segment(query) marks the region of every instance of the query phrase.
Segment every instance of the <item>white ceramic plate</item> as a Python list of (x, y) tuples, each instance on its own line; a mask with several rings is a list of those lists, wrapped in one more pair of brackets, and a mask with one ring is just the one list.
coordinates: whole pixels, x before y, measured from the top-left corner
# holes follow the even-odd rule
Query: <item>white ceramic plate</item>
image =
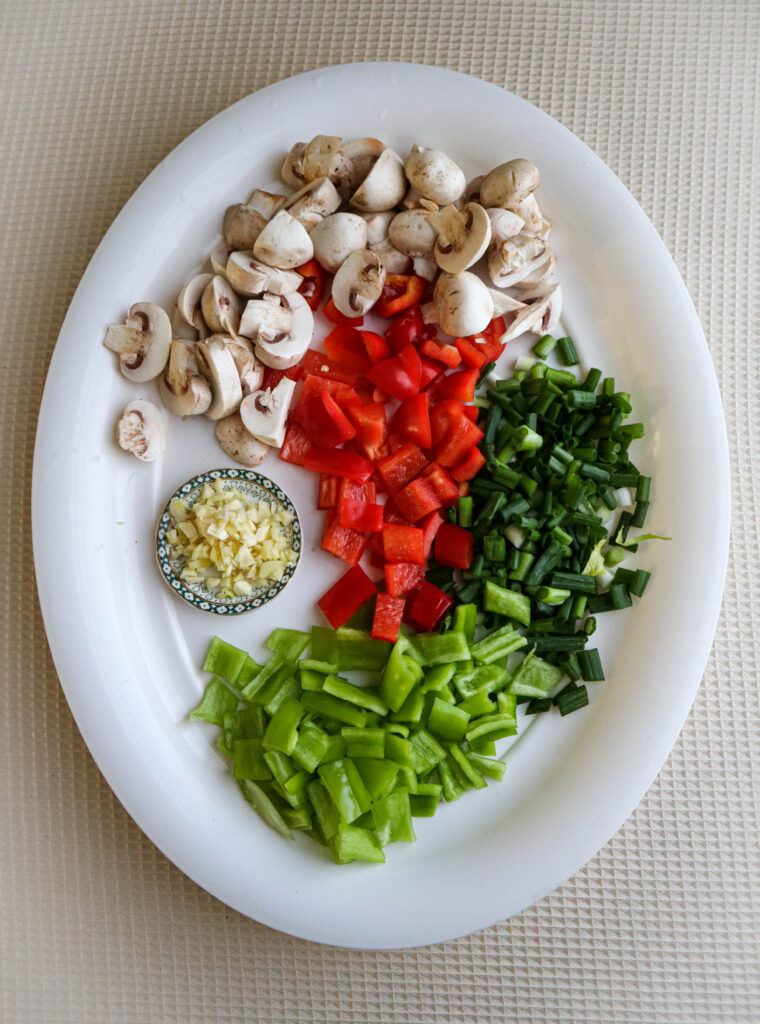
[[(173, 151), (139, 188), (110, 228), (83, 277), (62, 328), (45, 388), (35, 453), (33, 511), (36, 572), (49, 642), (67, 698), (90, 751), (120, 800), (153, 842), (199, 885), (246, 915), (293, 935), (347, 947), (388, 948), (439, 942), (500, 921), (540, 899), (581, 867), (618, 830), (660, 770), (692, 704), (712, 641), (725, 573), (729, 519), (728, 453), (718, 391), (703, 333), (679, 274), (649, 221), (622, 184), (582, 142), (534, 106), (492, 85), (451, 71), (414, 65), (363, 64), (314, 71), (263, 89), (216, 116)], [(101, 346), (104, 328), (136, 300), (169, 303), (218, 238), (223, 210), (256, 186), (277, 188), (277, 167), (292, 143), (321, 131), (347, 136), (378, 135), (403, 154), (417, 140), (450, 152), (471, 177), (510, 157), (529, 156), (541, 169), (540, 203), (554, 226), (567, 321), (586, 365), (597, 365), (635, 395), (635, 415), (648, 425), (641, 466), (655, 475), (648, 529), (674, 536), (673, 542), (642, 545), (636, 563), (655, 572), (645, 598), (625, 614), (603, 616), (598, 638), (609, 681), (594, 685), (591, 707), (567, 718), (539, 716), (509, 751), (506, 779), (416, 822), (418, 842), (390, 847), (387, 865), (335, 867), (306, 836), (286, 844), (251, 812), (212, 747), (213, 730), (184, 718), (203, 690), (197, 666), (213, 630), (254, 653), (275, 624), (307, 628), (315, 617), (314, 601), (339, 574), (339, 564), (317, 548), (321, 515), (314, 512), (315, 478), (273, 459), (261, 466), (295, 501), (304, 529), (304, 552), (295, 579), (279, 597), (250, 615), (222, 622), (173, 598), (158, 576), (152, 543), (156, 518), (167, 496), (187, 478), (223, 463), (208, 420), (171, 421), (166, 455), (160, 464), (144, 465), (116, 449), (111, 436), (118, 413), (128, 398), (154, 396), (153, 384), (136, 389), (118, 374), (114, 357)]]

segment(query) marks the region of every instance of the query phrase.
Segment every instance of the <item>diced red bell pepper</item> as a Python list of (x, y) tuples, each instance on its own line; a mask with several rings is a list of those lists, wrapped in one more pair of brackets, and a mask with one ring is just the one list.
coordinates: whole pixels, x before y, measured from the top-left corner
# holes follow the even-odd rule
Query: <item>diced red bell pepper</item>
[(383, 640), (393, 643), (397, 640), (405, 606), (404, 599), (381, 592), (377, 594), (370, 636), (376, 639)]
[(312, 446), (308, 435), (301, 425), (291, 420), (287, 426), (284, 442), (280, 450), (279, 456), (281, 460), (298, 465), (305, 465), (305, 459), (311, 450)]
[(382, 361), (371, 368), (367, 375), (371, 381), (388, 395), (400, 399), (404, 399), (414, 396), (420, 389), (422, 368), (420, 358), (414, 346), (408, 344), (398, 355)]
[(331, 475), (320, 474), (318, 497), (317, 509), (322, 510), (334, 507), (337, 503), (338, 483), (338, 477)]
[(431, 406), (430, 414), (432, 439), (434, 446), (439, 444), (453, 424), (457, 423), (465, 417), (465, 407), (461, 402), (450, 400), (437, 402)]
[(417, 527), (386, 522), (383, 526), (382, 530), (385, 559), (389, 562), (407, 562), (424, 565), (423, 542), (423, 531)]
[(383, 457), (387, 451), (386, 443), (387, 437), (386, 415), (384, 404), (378, 403), (363, 404), (358, 398), (347, 403), (344, 407), (346, 414), (356, 429), (355, 445), (365, 456), (373, 461)]
[(434, 558), (439, 564), (460, 569), (468, 569), (472, 562), (474, 555), (474, 538), (470, 531), (452, 523), (444, 522), (436, 534), (434, 546)]
[(429, 399), (426, 394), (421, 393), (401, 403), (391, 421), (391, 426), (407, 440), (412, 442), (423, 448), (429, 448), (432, 444), (432, 440), (429, 411)]
[(352, 326), (342, 324), (334, 327), (325, 338), (324, 347), (330, 361), (349, 371), (359, 374), (365, 374), (371, 365), (361, 332)]
[(482, 334), (468, 337), (466, 340), (476, 345), (477, 349), (484, 355), (484, 362), (497, 361), (506, 346), (500, 340), (506, 330), (506, 323), (502, 315), (493, 319)]
[(389, 492), (395, 493), (416, 477), (429, 461), (416, 445), (409, 443), (384, 458), (380, 459), (377, 464), (377, 469)]
[(427, 284), (426, 279), (416, 275), (388, 274), (379, 299), (374, 309), (380, 317), (391, 317), (417, 304), (424, 294)]
[(483, 432), (467, 417), (463, 417), (459, 422), (454, 422), (435, 449), (436, 462), (445, 467), (455, 466), (466, 457), (473, 446), (479, 443), (483, 436)]
[(333, 397), (326, 390), (319, 393), (310, 395), (305, 401), (300, 401), (293, 413), (293, 418), (302, 425), (314, 444), (321, 448), (331, 449), (356, 436), (356, 429), (345, 415)]
[(297, 291), (302, 295), (312, 311), (317, 311), (323, 297), (325, 282), (325, 272), (321, 265), (315, 260), (311, 260), (295, 269), (304, 279)]
[(336, 629), (345, 624), (359, 609), (365, 603), (376, 594), (376, 588), (373, 582), (359, 566), (354, 566), (345, 573), (324, 595), (317, 603), (332, 627)]
[(441, 344), (437, 341), (428, 338), (422, 345), (420, 350), (422, 355), (439, 362), (451, 369), (454, 369), (459, 366), (462, 360), (462, 356), (454, 345), (446, 344)]
[[(464, 416), (472, 422), (477, 424), (480, 412), (479, 408), (474, 405), (464, 405)], [(340, 398), (336, 395), (336, 400), (340, 403)]]
[(326, 378), (349, 385), (353, 385), (357, 377), (356, 373), (330, 361), (326, 353), (308, 349), (305, 353), (301, 361), (304, 373), (314, 375), (321, 378)]
[(440, 378), (443, 372), (443, 366), (438, 362), (421, 355), (421, 377), (420, 388), (424, 389)]
[(386, 359), (391, 357), (391, 351), (386, 340), (380, 335), (374, 332), (361, 330), (360, 332), (368, 358), (373, 365)]
[(434, 462), (423, 471), (423, 475), (427, 482), (432, 488), (442, 506), (447, 506), (455, 503), (459, 495), (458, 485), (447, 470), (437, 463)]
[(345, 500), (351, 500), (372, 503), (376, 502), (377, 492), (376, 486), (372, 480), (361, 483), (345, 478), (340, 478), (338, 482), (336, 505)]
[(341, 526), (362, 532), (371, 532), (376, 533), (381, 531), (383, 526), (383, 506), (379, 504), (371, 504), (361, 501), (343, 498), (340, 503), (339, 510), (339, 518)]
[(391, 596), (401, 596), (421, 586), (424, 582), (425, 571), (424, 566), (411, 563), (394, 563), (385, 565), (386, 589)]
[(261, 387), (262, 390), (273, 389), (279, 384), (280, 380), (286, 377), (295, 382), (299, 380), (304, 373), (301, 363), (287, 369), (276, 369), (269, 367), (265, 367)]
[(361, 483), (369, 480), (372, 470), (372, 464), (364, 457), (356, 453), (340, 449), (327, 451), (313, 448), (303, 457), (302, 465), (313, 472), (343, 476)]
[(369, 557), (368, 555), (370, 565), (378, 569), (384, 570), (386, 565), (384, 557), (376, 552), (370, 550)]
[(442, 503), (431, 484), (425, 478), (419, 477), (407, 485), (395, 495), (395, 501), (402, 514), (408, 522), (415, 523), (430, 513), (440, 508)]
[(455, 346), (461, 357), (461, 360), (466, 366), (479, 369), (487, 362), (486, 357), (483, 351), (478, 345), (466, 338), (462, 337), (455, 340)]
[(321, 543), (323, 549), (353, 565), (358, 563), (366, 547), (366, 540), (363, 533), (341, 524), (338, 509), (334, 508), (327, 511)]
[(459, 463), (451, 469), (451, 474), (454, 480), (461, 484), (474, 478), (486, 463), (485, 457), (477, 447), (473, 446), (465, 458)]
[(423, 531), (423, 551), (426, 558), (429, 558), (437, 531), (444, 522), (443, 518), (438, 511), (434, 511), (425, 516), (418, 524)]
[(476, 369), (468, 369), (455, 372), (446, 376), (436, 384), (436, 397), (440, 400), (454, 400), (466, 403), (472, 402), (474, 398), (475, 387), (480, 372)]
[(347, 317), (338, 310), (331, 296), (326, 303), (322, 311), (327, 320), (332, 323), (338, 325), (344, 324), (354, 327), (359, 327), (363, 325), (363, 317)]
[(424, 342), (437, 336), (437, 332), (434, 325), (425, 324), (420, 313), (419, 307), (413, 305), (401, 315), (395, 318), (384, 331), (384, 335), (393, 351), (399, 353), (407, 344)]
[(428, 631), (433, 631), (437, 628), (447, 611), (453, 606), (454, 602), (446, 593), (427, 581), (424, 581), (409, 610), (409, 616), (418, 626)]

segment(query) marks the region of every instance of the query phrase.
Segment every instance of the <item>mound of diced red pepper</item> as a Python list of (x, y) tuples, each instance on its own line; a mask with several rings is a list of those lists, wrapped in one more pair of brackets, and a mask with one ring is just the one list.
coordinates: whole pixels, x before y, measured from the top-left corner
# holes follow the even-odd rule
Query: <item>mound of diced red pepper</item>
[[(411, 275), (392, 275), (375, 311), (392, 318), (382, 335), (363, 329), (363, 320), (343, 318), (329, 299), (322, 312), (334, 326), (325, 339), (323, 352), (309, 350), (299, 366), (286, 373), (303, 384), (291, 414), (280, 458), (320, 474), (317, 507), (326, 513), (321, 546), (352, 566), (318, 603), (332, 626), (341, 626), (369, 599), (375, 597), (372, 637), (395, 642), (402, 619), (417, 629), (434, 630), (453, 603), (447, 594), (425, 580), (425, 561), (434, 546), (437, 563), (466, 569), (474, 557), (471, 533), (444, 520), (443, 511), (458, 500), (485, 462), (478, 446), (483, 434), (477, 425), (478, 409), (472, 404), (481, 367), (498, 358), (504, 347), (499, 340), (506, 328), (502, 318), (495, 319), (481, 336), (441, 342), (435, 327), (424, 323), (418, 307), (426, 282)], [(371, 566), (384, 571), (383, 592), (357, 564), (367, 551)], [(303, 274), (309, 286), (309, 304), (318, 307), (322, 284), (317, 274)]]

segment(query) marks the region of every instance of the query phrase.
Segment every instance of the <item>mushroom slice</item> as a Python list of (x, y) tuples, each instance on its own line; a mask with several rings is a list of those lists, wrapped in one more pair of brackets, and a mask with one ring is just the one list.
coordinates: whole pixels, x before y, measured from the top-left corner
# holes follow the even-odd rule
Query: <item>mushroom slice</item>
[(253, 468), (263, 462), (270, 450), (269, 446), (264, 444), (248, 432), (242, 420), (240, 412), (236, 412), (218, 421), (215, 432), (216, 437), (223, 451), (234, 461), (249, 468)]
[[(562, 292), (559, 284), (536, 286), (530, 292), (526, 289), (520, 297), (523, 301), (523, 310), (509, 327), (508, 333), (512, 332), (518, 318), (523, 317), (520, 321), (520, 332), (527, 331), (540, 335), (553, 332), (558, 326), (562, 310)], [(511, 333), (511, 337), (518, 336)]]
[(212, 394), (212, 400), (205, 414), (210, 418), (216, 421), (237, 410), (242, 398), (242, 388), (238, 371), (232, 354), (224, 339), (214, 336), (206, 341), (198, 342), (196, 348), (198, 367), (210, 383)]
[(412, 261), (414, 274), (423, 278), (428, 281), (433, 281), (439, 269), (435, 261), (428, 256), (422, 256), (418, 255), (413, 257)]
[(366, 248), (368, 240), (368, 222), (357, 214), (340, 212), (327, 216), (311, 230), (310, 236), (314, 247), (314, 257), (324, 269), (331, 273), (335, 273), (343, 262), (352, 252)]
[(513, 210), (540, 185), (540, 175), (536, 166), (529, 160), (518, 158), (497, 166), (483, 179), (480, 189), (480, 201), (484, 207), (501, 207)]
[(412, 263), (412, 257), (396, 249), (387, 238), (379, 243), (370, 245), (369, 244), (368, 249), (377, 256), (380, 260), (386, 273), (395, 274), (408, 274)]
[(517, 213), (496, 207), (486, 210), (491, 222), (491, 236), (493, 242), (500, 243), (520, 233), (525, 222)]
[(494, 307), (492, 316), (497, 317), (507, 313), (512, 313), (524, 308), (525, 302), (504, 292), (489, 288)]
[(412, 256), (431, 254), (437, 238), (437, 229), (425, 208), (417, 208), (399, 212), (393, 219), (389, 227), (388, 236), (391, 243), (397, 250)]
[(145, 302), (131, 306), (124, 324), (113, 324), (109, 326), (104, 341), (105, 346), (120, 355), (120, 369), (123, 375), (133, 382), (144, 383), (158, 376), (166, 364), (172, 338), (171, 323), (167, 314), (161, 307), (153, 303)]
[(184, 319), (180, 314), (176, 303), (173, 308), (171, 323), (172, 339), (180, 339), (187, 342), (192, 342), (198, 339), (198, 331), (186, 323)]
[(255, 340), (255, 354), (262, 363), (276, 369), (286, 369), (298, 363), (311, 342), (314, 324), (312, 311), (303, 296), (296, 294), (281, 297), (279, 301), (251, 300), (246, 307), (241, 323)]
[(378, 245), (388, 239), (389, 229), (390, 225), (396, 216), (395, 211), (387, 211), (372, 213), (366, 213), (362, 215), (367, 224), (367, 242), (368, 246)]
[(306, 184), (285, 203), (283, 208), (299, 221), (310, 232), (322, 219), (335, 211), (339, 208), (341, 201), (340, 197), (335, 187), (327, 177), (320, 177)]
[(227, 334), (214, 334), (207, 341), (219, 340), (229, 351), (234, 361), (240, 380), (243, 397), (261, 388), (264, 372), (264, 367), (255, 356), (252, 343), (247, 337), (239, 336), (234, 337)]
[(286, 156), (281, 169), (281, 175), (285, 183), (295, 188), (300, 188), (306, 181), (303, 163), (306, 147), (306, 143), (302, 142), (296, 142), (291, 148)]
[(424, 322), (438, 324), (446, 333), (453, 337), (467, 336), (477, 334), (486, 329), (493, 317), (494, 303), (490, 290), (475, 274), (465, 271), (457, 274), (441, 273), (435, 287), (433, 301), (422, 306), (421, 310)]
[(228, 207), (225, 213), (223, 223), (223, 234), (224, 240), (232, 249), (241, 250), (251, 249), (267, 222), (267, 218), (252, 207), (246, 204), (236, 204)]
[(557, 258), (555, 253), (552, 249), (549, 259), (528, 275), (519, 283), (513, 286), (514, 290), (522, 297), (520, 294), (524, 289), (528, 294), (538, 285), (546, 283), (553, 275), (557, 265)]
[(283, 376), (274, 389), (260, 390), (244, 399), (240, 408), (241, 419), (247, 431), (256, 439), (267, 445), (281, 447), (284, 441), (286, 423), (296, 383)]
[(158, 389), (164, 406), (172, 413), (181, 417), (205, 413), (211, 402), (211, 391), (208, 381), (200, 374), (194, 348), (179, 339), (172, 339), (168, 364), (158, 380)]
[(288, 270), (303, 264), (313, 257), (313, 246), (305, 227), (286, 210), (280, 210), (265, 226), (253, 247), (253, 253), (256, 258), (277, 269)]
[(466, 186), (466, 179), (463, 171), (449, 156), (442, 151), (414, 145), (405, 164), (405, 172), (410, 184), (416, 189), (421, 196), (442, 205), (453, 204), (463, 193)]
[(348, 317), (359, 317), (367, 313), (379, 298), (385, 281), (386, 269), (376, 252), (366, 249), (353, 253), (345, 260), (335, 275), (332, 286), (332, 299), (339, 312)]
[(373, 138), (361, 138), (350, 142), (343, 146), (340, 153), (340, 160), (337, 170), (332, 176), (342, 199), (347, 200), (356, 190), (361, 183), (367, 176), (373, 165), (385, 149), (385, 145), (380, 140)]
[(491, 237), (491, 222), (484, 208), (476, 203), (468, 203), (463, 211), (459, 211), (455, 206), (449, 205), (438, 213), (428, 215), (429, 222), (438, 233), (433, 250), (433, 255), (439, 267), (448, 273), (456, 274), (473, 265), (485, 252)]
[(226, 278), (219, 275), (215, 275), (204, 290), (201, 302), (202, 313), (207, 324), (215, 332), (220, 333), (237, 334), (239, 329), (241, 313), (241, 304), (238, 296)]
[(126, 405), (117, 424), (117, 441), (120, 447), (145, 462), (152, 462), (159, 458), (165, 449), (166, 437), (164, 420), (158, 408), (151, 401), (135, 400)]
[(390, 210), (402, 200), (407, 188), (403, 162), (395, 151), (385, 148), (365, 178), (350, 198), (351, 205), (363, 211), (372, 212)]
[(177, 302), (179, 313), (188, 325), (194, 327), (198, 332), (200, 338), (206, 338), (210, 332), (202, 314), (201, 303), (203, 293), (214, 275), (203, 273), (192, 278), (180, 292)]
[(540, 237), (521, 233), (497, 245), (493, 246), (489, 254), (488, 263), (489, 274), (493, 283), (499, 287), (509, 287), (519, 283), (549, 260), (552, 253), (551, 245)]
[(277, 295), (289, 294), (297, 291), (303, 280), (302, 276), (294, 271), (276, 269), (256, 259), (252, 252), (232, 252), (229, 258), (226, 269), (226, 274), (232, 286), (237, 293), (244, 296), (252, 296), (267, 292)]
[(283, 207), (286, 202), (288, 197), (284, 195), (271, 193), (257, 188), (252, 191), (249, 197), (246, 205), (261, 215), (265, 221), (269, 220)]
[(214, 273), (226, 276), (227, 263), (232, 252), (235, 251), (235, 247), (229, 245), (223, 240), (211, 250), (209, 258)]
[(520, 203), (515, 206), (515, 212), (524, 220), (525, 226), (523, 230), (527, 233), (535, 234), (546, 239), (551, 229), (551, 224), (545, 220), (538, 205), (535, 195), (531, 193)]

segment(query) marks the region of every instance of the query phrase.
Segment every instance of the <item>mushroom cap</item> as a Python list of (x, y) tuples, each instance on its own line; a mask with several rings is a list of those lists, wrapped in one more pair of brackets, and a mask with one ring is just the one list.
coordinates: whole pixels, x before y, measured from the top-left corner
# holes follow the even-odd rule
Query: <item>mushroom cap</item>
[(396, 214), (394, 210), (388, 211), (366, 213), (361, 215), (367, 224), (367, 246), (377, 245), (387, 240), (390, 224), (393, 220)]
[(486, 175), (480, 186), (480, 202), (485, 207), (500, 207), (512, 209), (536, 189), (540, 183), (540, 174), (535, 164), (525, 158), (518, 158), (499, 165)]
[(303, 169), (306, 181), (309, 182), (321, 177), (330, 177), (336, 173), (341, 161), (341, 148), (344, 140), (340, 137), (321, 134), (311, 139), (305, 148), (303, 156)]
[(434, 259), (429, 256), (414, 256), (412, 261), (414, 274), (421, 277), (430, 282), (434, 280), (439, 269)]
[(207, 416), (214, 420), (221, 419), (237, 409), (242, 399), (242, 388), (238, 371), (232, 354), (224, 339), (215, 336), (196, 344), (196, 352), (199, 369), (209, 382), (212, 393), (212, 400), (206, 412)]
[(324, 269), (334, 274), (347, 257), (353, 252), (367, 247), (368, 226), (366, 221), (358, 214), (340, 212), (327, 216), (311, 230), (310, 236), (314, 247), (314, 257)]
[(428, 255), (432, 253), (438, 232), (436, 228), (429, 218), (429, 213), (422, 207), (403, 211), (395, 215), (389, 227), (388, 236), (391, 243), (396, 249), (409, 255)]
[(516, 213), (503, 208), (493, 207), (486, 210), (491, 222), (491, 235), (493, 243), (500, 243), (520, 233), (524, 225), (523, 218)]
[(295, 188), (300, 188), (306, 181), (303, 163), (306, 147), (306, 143), (302, 142), (296, 142), (290, 149), (285, 158), (281, 168), (281, 175), (285, 183)]
[(135, 400), (126, 405), (117, 424), (117, 441), (120, 447), (145, 462), (153, 462), (161, 456), (165, 448), (166, 434), (164, 421), (160, 411), (153, 403), (143, 400)]
[(510, 287), (520, 282), (550, 259), (552, 252), (550, 244), (544, 239), (538, 236), (521, 233), (492, 247), (488, 259), (488, 270), (493, 284), (499, 287)]
[(539, 206), (534, 194), (532, 193), (515, 206), (515, 211), (523, 220), (525, 225), (523, 230), (527, 233), (533, 233), (545, 238), (547, 237), (551, 229), (551, 224), (545, 220)]
[(352, 195), (367, 175), (385, 148), (384, 143), (374, 138), (360, 138), (343, 145), (340, 152), (340, 160), (337, 170), (333, 175), (333, 179), (342, 198), (346, 200)]
[(247, 431), (264, 444), (281, 448), (283, 443), (289, 410), (296, 384), (284, 376), (273, 389), (260, 390), (244, 398), (240, 408), (241, 419)]
[(267, 221), (273, 217), (284, 205), (289, 197), (281, 194), (277, 194), (255, 188), (251, 193), (247, 201), (246, 205), (258, 213)]
[(220, 275), (215, 275), (204, 290), (201, 302), (202, 313), (207, 324), (214, 332), (219, 333), (238, 334), (242, 309), (239, 297), (226, 278)]
[[(261, 362), (274, 369), (286, 369), (298, 364), (311, 342), (314, 326), (313, 313), (303, 296), (298, 293), (280, 297), (280, 304), (261, 302), (261, 307), (256, 312), (258, 323), (255, 336), (255, 354)], [(262, 307), (269, 306), (269, 312)], [(251, 303), (246, 308), (247, 314)]]
[(282, 207), (303, 224), (308, 231), (312, 229), (325, 217), (337, 210), (340, 206), (341, 200), (337, 190), (328, 177), (321, 177), (309, 182), (300, 189)]
[(226, 270), (230, 255), (235, 249), (222, 240), (211, 251), (209, 258), (214, 273), (226, 276)]
[(172, 413), (181, 417), (205, 413), (211, 402), (211, 390), (207, 380), (200, 374), (193, 346), (175, 338), (171, 344), (168, 365), (158, 379), (159, 394), (165, 407)]
[(405, 164), (405, 172), (410, 184), (416, 189), (420, 196), (441, 205), (453, 204), (463, 193), (466, 186), (466, 179), (463, 171), (448, 155), (441, 151), (414, 145)]
[(266, 225), (256, 240), (253, 249), (254, 256), (271, 267), (285, 270), (294, 268), (305, 263), (313, 257), (313, 247), (307, 231), (301, 223), (286, 210), (280, 210)]
[(174, 304), (171, 322), (172, 338), (192, 342), (198, 339), (198, 331), (189, 325), (180, 314), (177, 305)]
[(132, 305), (123, 325), (114, 324), (109, 327), (104, 342), (107, 347), (119, 354), (120, 370), (126, 378), (136, 383), (143, 383), (153, 379), (162, 371), (168, 359), (172, 335), (171, 323), (165, 311), (154, 303), (145, 302)]
[(470, 201), (480, 202), (480, 191), (485, 175), (477, 176), (467, 183), (464, 193), (464, 199), (469, 202)]
[(195, 276), (184, 286), (179, 295), (177, 302), (179, 314), (189, 326), (193, 327), (198, 331), (201, 338), (207, 337), (209, 332), (202, 313), (201, 302), (204, 291), (212, 278), (212, 274), (203, 273)]
[(484, 253), (491, 239), (491, 222), (485, 209), (477, 203), (471, 202), (466, 205), (462, 212), (452, 205), (446, 207), (438, 213), (428, 215), (431, 224), (437, 231), (437, 236), (433, 250), (433, 255), (439, 267), (449, 273), (456, 274), (473, 265)]
[(239, 295), (252, 296), (267, 292), (279, 295), (296, 292), (304, 279), (296, 271), (276, 269), (256, 259), (251, 251), (231, 252), (226, 269), (226, 275), (234, 289)]
[(493, 316), (493, 299), (487, 286), (473, 273), (465, 271), (454, 275), (446, 273), (441, 274), (435, 286), (433, 302), (422, 308), (424, 321), (438, 323), (444, 332), (453, 337), (467, 336), (477, 334), (486, 329)]
[(409, 273), (412, 262), (411, 256), (395, 248), (391, 243), (388, 238), (386, 238), (378, 243), (369, 245), (367, 248), (372, 252), (379, 257), (386, 274), (405, 274)]
[(368, 248), (353, 253), (346, 259), (336, 273), (332, 285), (332, 299), (338, 311), (349, 317), (358, 317), (364, 315), (379, 298), (385, 281), (386, 273), (385, 268), (379, 256)]
[(404, 173), (404, 165), (399, 155), (386, 147), (375, 162), (370, 171), (350, 198), (351, 205), (363, 211), (370, 212), (390, 210), (400, 202), (406, 191), (407, 185)]
[(251, 206), (239, 203), (229, 206), (225, 212), (223, 223), (223, 239), (232, 249), (243, 250), (251, 249), (267, 221), (265, 217)]
[(270, 447), (264, 444), (248, 432), (238, 411), (218, 421), (215, 432), (216, 437), (223, 451), (234, 461), (249, 468), (253, 468), (262, 463), (270, 451)]

